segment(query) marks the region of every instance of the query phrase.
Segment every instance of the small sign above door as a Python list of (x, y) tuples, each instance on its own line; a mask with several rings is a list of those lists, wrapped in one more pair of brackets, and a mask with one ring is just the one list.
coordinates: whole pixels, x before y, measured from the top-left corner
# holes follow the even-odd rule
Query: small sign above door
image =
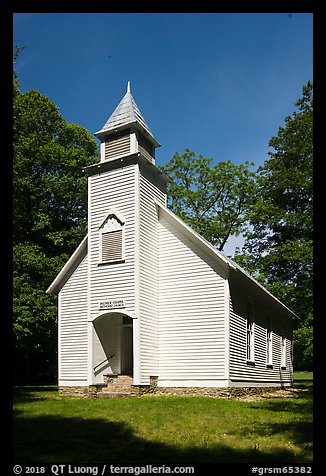
[(113, 299), (109, 300), (101, 301), (99, 303), (99, 310), (119, 309), (124, 308), (126, 307), (124, 299)]

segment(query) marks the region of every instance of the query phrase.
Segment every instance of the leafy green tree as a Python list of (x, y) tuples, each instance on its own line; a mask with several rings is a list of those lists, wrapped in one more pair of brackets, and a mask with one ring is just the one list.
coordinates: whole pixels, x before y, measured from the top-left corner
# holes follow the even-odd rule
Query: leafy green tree
[(86, 129), (78, 125), (67, 123), (53, 102), (36, 90), (30, 90), (25, 93), (20, 91), (18, 81), (14, 74), (13, 119), (13, 250), (14, 339), (17, 379), (37, 379), (37, 374), (53, 378), (55, 365), (56, 333), (56, 299), (45, 294), (46, 289), (86, 233), (87, 209), (87, 179), (82, 171), (83, 167), (97, 162), (99, 158), (96, 142)]
[(246, 231), (246, 222), (248, 214), (255, 201), (255, 173), (249, 170), (252, 163), (246, 162), (240, 165), (235, 165), (230, 161), (222, 162), (212, 165), (212, 158), (205, 158), (201, 155), (197, 156), (187, 148), (182, 155), (175, 153), (173, 157), (166, 165), (160, 168), (172, 179), (168, 189), (168, 203), (170, 208), (188, 224), (220, 250), (222, 251), (230, 236), (236, 236)]
[(278, 135), (272, 138), (268, 145), (274, 149), (269, 153), (270, 157), (258, 171), (259, 175), (258, 185), (259, 191), (256, 206), (251, 215), (252, 229), (242, 250), (236, 257), (237, 261), (253, 274), (300, 317), (301, 321), (294, 335), (299, 337), (294, 344), (294, 349), (300, 356), (297, 361), (302, 366), (306, 360), (307, 368), (312, 363), (312, 340), (307, 338), (306, 347), (303, 348), (305, 336), (312, 336), (312, 308), (313, 236), (313, 86), (309, 81), (303, 88), (301, 97), (295, 104), (297, 108), (293, 115), (285, 118), (285, 126), (279, 128)]
[(40, 246), (29, 243), (19, 243), (14, 245), (13, 254), (13, 324), (15, 367), (15, 377), (18, 382), (29, 382), (35, 380), (51, 381), (56, 374), (56, 359), (57, 343), (56, 320), (57, 308), (56, 297), (46, 295), (45, 290), (62, 264), (62, 256), (50, 258), (45, 254)]
[(294, 362), (295, 368), (299, 370), (306, 370), (310, 371), (313, 370), (313, 331), (312, 318), (307, 318), (294, 332), (294, 347), (293, 351), (295, 359)]
[(65, 250), (71, 251), (77, 244), (85, 228), (87, 215), (86, 202), (87, 195), (86, 178), (82, 172), (82, 167), (93, 162), (96, 156), (96, 142), (84, 128), (74, 124), (67, 124), (52, 101), (37, 91), (31, 90), (26, 93), (17, 93), (14, 102), (14, 165), (13, 169), (14, 191), (14, 242), (26, 242), (39, 243), (48, 254), (54, 255)]
[[(22, 46), (14, 45), (13, 54), (13, 64), (14, 66), (17, 62), (17, 59), (19, 55), (24, 49), (24, 47)], [(13, 78), (15, 82), (16, 85), (18, 85), (18, 77), (16, 72), (14, 68), (13, 70)]]

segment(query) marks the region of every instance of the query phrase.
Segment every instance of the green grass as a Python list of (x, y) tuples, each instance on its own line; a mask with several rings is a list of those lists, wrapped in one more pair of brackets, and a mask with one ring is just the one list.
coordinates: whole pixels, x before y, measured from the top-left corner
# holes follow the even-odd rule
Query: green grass
[(308, 385), (308, 387), (313, 385), (313, 372), (294, 372), (294, 387), (300, 388), (300, 386), (307, 387)]
[(251, 402), (200, 397), (169, 397), (147, 396), (114, 400), (104, 399), (83, 399), (60, 396), (56, 387), (16, 387), (14, 393), (14, 458), (16, 462), (29, 463), (121, 463), (183, 464), (195, 462), (299, 463), (312, 462), (312, 374), (297, 374), (294, 386), (304, 389), (299, 398), (272, 398)]

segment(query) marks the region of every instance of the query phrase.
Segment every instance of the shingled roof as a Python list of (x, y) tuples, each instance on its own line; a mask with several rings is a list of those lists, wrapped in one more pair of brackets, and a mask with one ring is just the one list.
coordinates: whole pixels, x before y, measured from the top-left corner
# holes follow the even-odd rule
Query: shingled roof
[(99, 137), (106, 133), (111, 132), (115, 132), (129, 125), (134, 125), (142, 130), (152, 141), (157, 146), (161, 145), (156, 141), (153, 135), (141, 113), (130, 91), (130, 83), (128, 80), (127, 91), (125, 95), (120, 102), (112, 114), (102, 128), (102, 129), (94, 134)]

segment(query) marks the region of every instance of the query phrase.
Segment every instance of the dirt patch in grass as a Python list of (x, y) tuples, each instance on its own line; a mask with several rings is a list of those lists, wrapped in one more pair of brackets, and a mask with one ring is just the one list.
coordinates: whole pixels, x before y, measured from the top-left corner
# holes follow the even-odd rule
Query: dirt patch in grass
[(247, 393), (237, 396), (232, 397), (237, 400), (244, 401), (253, 402), (269, 398), (298, 398), (303, 397), (304, 392), (308, 392), (308, 389), (304, 388), (299, 388), (287, 387), (285, 388), (277, 388), (273, 389), (269, 388), (265, 390), (263, 389), (260, 390), (259, 394), (250, 392), (249, 388)]

